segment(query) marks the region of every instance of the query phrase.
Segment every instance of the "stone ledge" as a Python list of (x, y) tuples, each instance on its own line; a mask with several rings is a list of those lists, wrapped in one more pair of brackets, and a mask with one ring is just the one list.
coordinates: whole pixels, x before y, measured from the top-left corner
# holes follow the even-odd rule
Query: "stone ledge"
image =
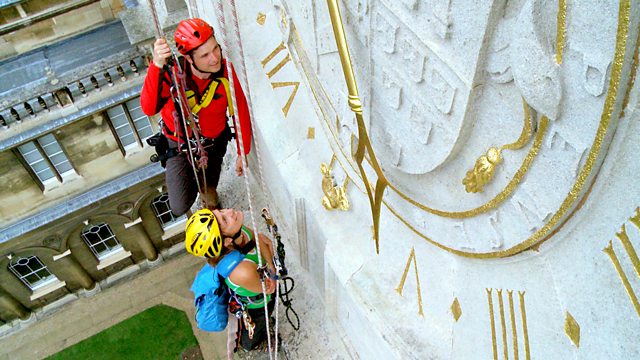
[(57, 279), (56, 280), (49, 284), (43, 286), (33, 291), (32, 295), (30, 296), (30, 300), (33, 301), (41, 297), (61, 288), (66, 286), (66, 283)]
[(101, 259), (97, 267), (98, 270), (101, 270), (131, 256), (131, 252), (125, 250), (121, 246), (119, 249), (109, 254), (105, 257)]

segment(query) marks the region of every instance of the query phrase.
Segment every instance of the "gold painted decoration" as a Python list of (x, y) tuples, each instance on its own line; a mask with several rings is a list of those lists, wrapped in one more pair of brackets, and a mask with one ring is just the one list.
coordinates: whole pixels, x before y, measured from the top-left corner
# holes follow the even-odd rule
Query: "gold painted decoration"
[(566, 334), (575, 346), (579, 348), (580, 342), (580, 326), (571, 314), (568, 311), (566, 312), (564, 328)]
[[(454, 218), (466, 218), (478, 215), (494, 209), (511, 195), (526, 172), (528, 167), (523, 164), (506, 188), (497, 196), (487, 203), (471, 210), (454, 212), (434, 209), (419, 202), (405, 194), (388, 181), (379, 165), (369, 138), (362, 116), (362, 109), (354, 76), (339, 9), (336, 0), (327, 0), (328, 7), (343, 71), (349, 92), (348, 103), (355, 114), (358, 129), (357, 148), (353, 157), (357, 170), (349, 163), (366, 185), (370, 183), (362, 162), (367, 157), (376, 177), (374, 190), (365, 186), (370, 205), (373, 221), (376, 252), (379, 252), (379, 236), (380, 208), (383, 203), (400, 220), (421, 237), (433, 244), (454, 254), (474, 258), (490, 258), (510, 256), (521, 252), (546, 240), (574, 214), (578, 201), (589, 194), (585, 191), (595, 178), (593, 175), (598, 168), (598, 160), (606, 149), (605, 138), (610, 138), (609, 134), (614, 110), (619, 102), (622, 92), (621, 82), (623, 69), (629, 60), (625, 58), (630, 27), (631, 0), (623, 0), (619, 1), (615, 49), (604, 103), (593, 142), (578, 173), (576, 181), (558, 207), (529, 237), (498, 251), (469, 251), (442, 244), (420, 232), (382, 198), (387, 187), (398, 194), (401, 198), (417, 208), (439, 216)], [(535, 146), (536, 141), (540, 141), (548, 121), (544, 116), (540, 121), (534, 143), (526, 159), (531, 160), (531, 152), (537, 153)], [(307, 78), (311, 79), (308, 69), (303, 66)], [(312, 79), (310, 83), (319, 85), (318, 79)], [(328, 96), (320, 84), (320, 88), (324, 93), (326, 103)], [(329, 126), (329, 130), (338, 142), (337, 136)], [(318, 95), (311, 85), (311, 90), (318, 100)], [(294, 44), (301, 43), (294, 38)]]
[[(273, 51), (264, 58), (261, 62), (262, 67), (265, 68), (268, 63), (278, 54), (282, 51), (287, 50), (285, 44), (281, 42)], [(285, 57), (271, 70), (266, 74), (270, 80), (271, 76), (272, 77), (283, 67), (290, 61), (291, 61), (291, 57), (288, 51), (286, 51)]]
[(526, 360), (530, 360), (530, 352), (528, 332), (526, 313), (525, 298), (524, 299), (525, 291), (518, 291), (518, 295), (520, 302), (520, 307), (521, 317), (523, 332), (524, 339), (525, 351)]
[(412, 262), (414, 266), (415, 272), (416, 282), (416, 286), (418, 305), (418, 315), (424, 317), (420, 283), (416, 258), (414, 246), (412, 248), (408, 259), (402, 276), (399, 284), (395, 290), (401, 297), (403, 291), (406, 279)]
[[(285, 55), (283, 59), (270, 70), (266, 74), (269, 79), (276, 75), (281, 69), (291, 61), (291, 55), (283, 42), (281, 42), (276, 48), (261, 61), (262, 68), (266, 68), (267, 64), (271, 62), (277, 55), (283, 51), (285, 51)], [(300, 81), (275, 81), (270, 83), (273, 89), (284, 87), (292, 87), (292, 90), (285, 105), (281, 109), (285, 118), (286, 118), (296, 95), (300, 85)]]
[(609, 256), (615, 269), (618, 274), (629, 297), (639, 317), (640, 315), (640, 304), (636, 295), (632, 287), (626, 274), (623, 269), (617, 256), (613, 248), (612, 241), (609, 241), (609, 245), (602, 250)]
[(345, 181), (342, 186), (338, 186), (335, 181), (332, 171), (336, 157), (334, 155), (329, 165), (322, 162), (320, 168), (323, 175), (322, 184), (322, 190), (325, 195), (322, 199), (322, 203), (325, 209), (330, 210), (338, 209), (344, 211), (349, 210), (350, 204), (346, 194), (346, 188), (349, 178), (345, 177)]
[(460, 318), (462, 314), (462, 312), (460, 304), (458, 298), (456, 297), (452, 303), (450, 308), (454, 319), (457, 322)]
[[(509, 340), (511, 340), (511, 350), (512, 358), (518, 360), (520, 357), (519, 338), (518, 327), (516, 321), (516, 309), (513, 294), (513, 290), (507, 290), (506, 294), (508, 302), (509, 319), (511, 334), (510, 339), (507, 336), (508, 329), (507, 322), (506, 308), (504, 304), (503, 289), (495, 289), (498, 300), (498, 308), (500, 319), (501, 332), (502, 354), (504, 359), (509, 359)], [(493, 358), (498, 360), (498, 339), (496, 333), (496, 328), (495, 313), (493, 297), (493, 289), (486, 288), (486, 291), (489, 310), (492, 344)], [(531, 356), (530, 351), (525, 306), (524, 291), (519, 291), (518, 294), (521, 319), (522, 337), (524, 341), (524, 354), (526, 360), (530, 360)]]
[(504, 309), (502, 293), (502, 289), (498, 289), (497, 292), (499, 307), (500, 314), (500, 318), (502, 333), (503, 351), (504, 359), (508, 359), (508, 353), (507, 334), (507, 330), (505, 318), (505, 313)]
[(492, 147), (487, 150), (486, 154), (481, 156), (476, 162), (473, 169), (469, 170), (462, 182), (467, 192), (474, 193), (482, 192), (485, 186), (493, 179), (497, 166), (503, 161), (502, 154), (502, 149), (514, 150), (518, 150), (522, 148), (528, 143), (532, 136), (533, 128), (533, 121), (529, 105), (523, 99), (524, 123), (522, 131), (519, 137), (515, 142), (502, 146), (498, 148)]
[(492, 289), (487, 288), (485, 289), (487, 296), (488, 305), (490, 321), (491, 337), (492, 341), (493, 359), (498, 360), (497, 343), (494, 315), (493, 299), (492, 294)]
[(640, 232), (640, 207), (639, 207), (635, 209), (635, 214), (629, 219)]
[(519, 359), (518, 343), (518, 339), (516, 326), (515, 315), (513, 296), (513, 290), (507, 290), (508, 295), (509, 309), (510, 317), (512, 332), (513, 350), (514, 354), (514, 359), (517, 360)]
[(557, 24), (556, 35), (556, 50), (555, 59), (557, 64), (562, 64), (563, 53), (565, 45), (566, 39), (566, 26), (567, 8), (567, 4), (566, 0), (559, 0), (558, 3)]
[(266, 14), (259, 12), (257, 17), (256, 20), (257, 23), (262, 26), (265, 24), (266, 20)]
[(299, 80), (294, 82), (271, 82), (272, 88), (289, 87), (293, 86), (293, 89), (285, 105), (281, 109), (286, 119), (287, 116), (293, 101), (300, 85), (300, 84)]
[(638, 277), (640, 277), (640, 260), (630, 240), (626, 230), (625, 224), (623, 224), (620, 231), (616, 233), (616, 237), (619, 239), (628, 255), (628, 256), (632, 263)]
[(309, 127), (307, 133), (307, 139), (315, 139), (315, 128), (313, 127)]
[(355, 114), (358, 126), (358, 144), (354, 159), (360, 171), (360, 175), (366, 185), (369, 181), (362, 163), (365, 157), (365, 152), (368, 152), (375, 171), (378, 178), (376, 182), (375, 191), (373, 193), (370, 187), (366, 187), (372, 212), (374, 228), (374, 237), (376, 253), (379, 253), (379, 228), (380, 212), (384, 191), (388, 183), (377, 160), (373, 154), (373, 149), (366, 130), (362, 113), (362, 104), (360, 100), (353, 70), (351, 60), (338, 4), (336, 0), (327, 0), (330, 15), (334, 33), (349, 94), (348, 97), (348, 105)]
[(469, 170), (462, 182), (467, 192), (476, 193), (484, 191), (484, 186), (488, 184), (493, 178), (497, 167), (502, 161), (501, 150), (500, 148), (490, 147), (486, 154), (486, 155), (481, 156), (476, 162), (473, 169)]
[(630, 96), (631, 90), (633, 87), (637, 74), (638, 68), (640, 61), (640, 30), (637, 37), (635, 48), (634, 55), (629, 77), (625, 96), (623, 100), (622, 106), (622, 110), (620, 116), (621, 118), (624, 117), (626, 108), (627, 108)]
[[(615, 270), (620, 278), (623, 286), (638, 316), (640, 316), (640, 302), (636, 293), (632, 286), (630, 281), (616, 252), (613, 246), (613, 241), (610, 240), (607, 246), (602, 250), (607, 254), (611, 261)], [(625, 224), (622, 224), (620, 231), (616, 232), (616, 236), (627, 254), (628, 261), (631, 263), (631, 267), (635, 270), (636, 275), (640, 278), (640, 260), (627, 232)], [(635, 213), (629, 220), (640, 230), (640, 208), (636, 208)]]

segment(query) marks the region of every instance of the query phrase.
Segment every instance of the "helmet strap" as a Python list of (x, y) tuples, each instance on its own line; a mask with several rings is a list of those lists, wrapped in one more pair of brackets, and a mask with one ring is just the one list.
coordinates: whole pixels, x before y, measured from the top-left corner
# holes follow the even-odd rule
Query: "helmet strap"
[(243, 245), (244, 246), (239, 246), (236, 244), (236, 240), (242, 237), (242, 227), (237, 233), (232, 236), (232, 244), (234, 248), (244, 254), (246, 254), (254, 248), (256, 244), (254, 240), (252, 240)]

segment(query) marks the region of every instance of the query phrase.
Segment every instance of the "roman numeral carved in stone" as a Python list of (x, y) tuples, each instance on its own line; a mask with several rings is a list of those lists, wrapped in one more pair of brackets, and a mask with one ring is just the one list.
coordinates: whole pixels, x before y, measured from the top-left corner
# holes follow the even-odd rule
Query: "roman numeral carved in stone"
[[(291, 61), (291, 56), (283, 42), (281, 42), (274, 50), (261, 61), (262, 67), (266, 68), (267, 64), (271, 62), (280, 52), (285, 51), (286, 56), (270, 70), (266, 74), (269, 79), (270, 79), (282, 69), (285, 65)], [(300, 83), (299, 81), (289, 81), (285, 82), (270, 82), (273, 89), (284, 87), (293, 87), (288, 99), (284, 106), (282, 108), (285, 118), (287, 117), (289, 111), (293, 101), (297, 93)]]

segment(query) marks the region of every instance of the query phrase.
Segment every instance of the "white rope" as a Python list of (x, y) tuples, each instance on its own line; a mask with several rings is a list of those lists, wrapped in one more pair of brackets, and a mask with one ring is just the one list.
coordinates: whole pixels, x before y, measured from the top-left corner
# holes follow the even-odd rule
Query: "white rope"
[[(252, 120), (253, 118), (253, 108), (250, 101), (251, 97), (250, 93), (250, 89), (248, 85), (248, 78), (246, 70), (246, 66), (242, 42), (239, 30), (239, 26), (235, 2), (235, 0), (229, 0), (232, 8), (232, 17), (237, 40), (240, 60), (241, 60), (240, 65), (242, 72), (242, 77), (239, 77), (240, 82), (244, 87)], [(258, 172), (261, 188), (264, 194), (267, 194), (267, 190), (265, 180), (263, 176), (263, 171), (260, 151), (258, 141), (254, 141), (254, 145), (257, 159)], [(270, 208), (268, 197), (265, 196), (267, 208)]]
[[(241, 126), (238, 118), (239, 116), (235, 99), (235, 89), (232, 70), (229, 56), (224, 56), (227, 51), (226, 49), (230, 49), (226, 34), (226, 23), (224, 17), (224, 6), (222, 0), (217, 0), (216, 3), (217, 8), (218, 22), (222, 31), (222, 41), (225, 49), (222, 52), (223, 58), (227, 59), (226, 64), (231, 96), (231, 102), (234, 109), (234, 118), (236, 130), (236, 134), (239, 144), (243, 169), (243, 175), (249, 206), (251, 221), (252, 226), (256, 240), (256, 246), (258, 258), (258, 266), (262, 268), (262, 257), (260, 249), (260, 240), (258, 235), (254, 212), (253, 208), (251, 192), (248, 179), (249, 169), (247, 165)], [(272, 359), (272, 349), (270, 332), (269, 327), (269, 320), (267, 296), (266, 292), (265, 281), (261, 281), (263, 297), (266, 328), (269, 354), (270, 359)]]
[[(241, 68), (243, 78), (239, 79), (244, 87), (251, 116), (253, 120), (253, 108), (250, 101), (251, 97), (246, 68), (245, 58), (239, 28), (239, 24), (235, 0), (229, 0), (231, 6), (231, 10), (233, 23), (233, 27), (238, 46), (239, 56), (241, 63), (239, 64)], [(257, 140), (254, 143), (256, 156), (256, 160), (258, 167), (258, 176), (260, 185), (266, 201), (266, 208), (270, 210), (269, 197), (266, 195), (267, 191), (265, 179), (263, 175), (261, 152)], [(278, 349), (279, 319), (279, 284), (276, 282), (275, 303), (275, 326), (274, 324), (275, 332), (274, 336), (275, 340), (275, 360), (278, 360)], [(274, 251), (274, 255), (277, 256), (276, 244), (274, 244), (274, 240), (270, 238)]]

